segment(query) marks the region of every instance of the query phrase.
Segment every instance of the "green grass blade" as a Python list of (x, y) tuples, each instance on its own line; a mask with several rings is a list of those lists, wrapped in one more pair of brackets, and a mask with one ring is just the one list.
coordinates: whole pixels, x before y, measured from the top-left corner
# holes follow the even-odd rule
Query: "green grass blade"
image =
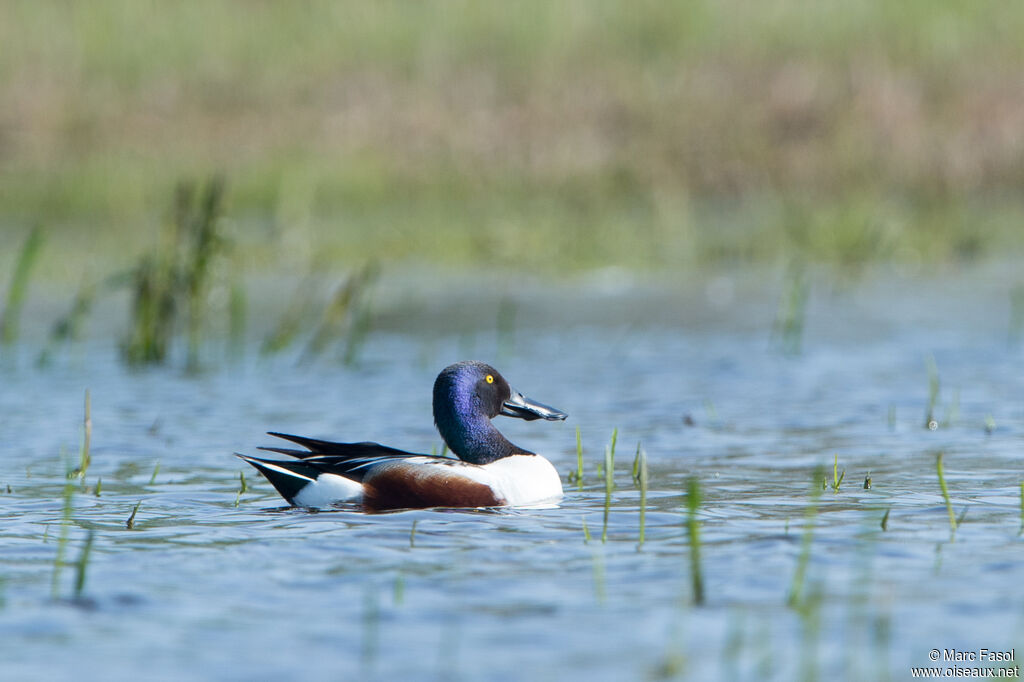
[(297, 288), (288, 306), (275, 327), (265, 338), (260, 349), (261, 355), (271, 355), (284, 350), (293, 344), (298, 336), (300, 331), (308, 327), (308, 321), (313, 315), (312, 297), (308, 293), (315, 284), (311, 273)]
[(76, 600), (81, 598), (84, 589), (88, 564), (90, 559), (94, 536), (94, 531), (90, 530), (76, 565), (76, 573), (74, 595)]
[(366, 587), (364, 592), (362, 622), (362, 632), (361, 663), (367, 677), (376, 677), (371, 673), (376, 663), (379, 647), (379, 636), (381, 613), (378, 594), (375, 586), (371, 584)]
[(244, 471), (240, 471), (239, 474), (240, 487), (238, 491), (234, 505), (236, 508), (239, 506), (240, 500), (242, 495), (247, 492), (248, 488), (247, 482)]
[(62, 343), (70, 343), (81, 338), (85, 321), (92, 309), (95, 301), (97, 290), (96, 285), (89, 283), (83, 283), (77, 291), (70, 310), (53, 325), (46, 347), (41, 351), (37, 359), (37, 365), (42, 366), (48, 365), (58, 345)]
[(91, 462), (91, 456), (90, 452), (91, 444), (92, 427), (91, 410), (91, 400), (90, 391), (86, 388), (84, 402), (83, 435), (83, 440), (80, 455), (79, 476), (84, 480), (88, 468)]
[[(811, 498), (805, 510), (805, 527), (801, 542), (801, 548), (788, 597), (786, 602), (792, 607), (797, 607), (802, 604), (806, 574), (810, 559), (813, 539), (813, 532), (817, 514), (819, 497), (822, 491), (816, 485), (812, 485)], [(813, 480), (817, 481), (821, 476), (820, 468), (816, 473)]]
[(577, 484), (578, 490), (583, 491), (583, 451), (581, 441), (581, 433), (578, 425), (576, 428), (576, 443), (577, 467), (575, 479)]
[(955, 535), (957, 528), (957, 520), (953, 510), (944, 475), (943, 456), (941, 452), (936, 459), (936, 467), (941, 491), (948, 514), (951, 531), (951, 541), (955, 540)]
[(228, 338), (227, 347), (229, 358), (236, 360), (241, 358), (245, 349), (245, 338), (248, 304), (243, 278), (236, 274), (231, 284), (228, 308)]
[(926, 412), (925, 427), (930, 430), (936, 430), (939, 424), (935, 418), (935, 410), (937, 403), (941, 384), (936, 362), (933, 356), (929, 355), (926, 359), (926, 365), (929, 383), (928, 400), (926, 408)]
[(614, 466), (612, 450), (610, 447), (606, 447), (605, 452), (604, 464), (605, 494), (603, 513), (603, 519), (601, 539), (602, 543), (606, 542), (607, 538), (607, 530), (610, 511), (611, 499), (612, 492), (614, 488)]
[[(331, 341), (341, 338), (343, 330), (348, 326), (349, 335), (345, 354), (353, 360), (365, 335), (369, 328), (370, 320), (367, 299), (369, 289), (377, 277), (378, 267), (372, 263), (350, 274), (342, 284), (337, 287), (334, 294), (323, 311), (319, 322), (303, 353), (302, 360), (308, 361), (322, 354)], [(366, 320), (359, 320), (360, 310), (365, 310)]]
[(791, 267), (788, 273), (784, 291), (780, 297), (773, 333), (779, 340), (781, 350), (785, 355), (796, 356), (800, 354), (809, 292), (809, 286), (803, 266), (796, 264)]
[(648, 465), (646, 452), (638, 445), (637, 455), (638, 461), (638, 470), (637, 477), (639, 482), (640, 492), (640, 510), (639, 547), (642, 547), (645, 541), (645, 530), (647, 499), (648, 485)]
[(7, 345), (14, 343), (18, 338), (20, 317), (33, 267), (37, 261), (44, 242), (44, 236), (40, 227), (36, 226), (30, 232), (19, 253), (7, 293), (6, 303), (3, 314), (0, 318), (0, 343)]
[(704, 583), (701, 564), (701, 552), (700, 525), (697, 515), (701, 502), (701, 491), (699, 482), (695, 477), (691, 477), (687, 483), (686, 503), (688, 511), (687, 530), (690, 552), (690, 566), (692, 593), (694, 604), (701, 605), (705, 602)]
[(62, 516), (60, 532), (58, 539), (51, 585), (51, 598), (58, 599), (60, 592), (60, 575), (65, 562), (66, 547), (71, 520), (74, 489), (69, 481), (64, 487), (63, 494)]
[(135, 525), (135, 521), (137, 513), (141, 505), (141, 500), (137, 502), (125, 524), (126, 529), (130, 530), (134, 529)]

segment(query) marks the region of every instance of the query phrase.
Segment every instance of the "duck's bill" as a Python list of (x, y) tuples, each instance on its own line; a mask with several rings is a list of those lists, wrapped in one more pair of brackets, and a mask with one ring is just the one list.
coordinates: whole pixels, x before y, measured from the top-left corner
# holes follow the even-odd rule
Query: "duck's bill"
[(553, 420), (565, 420), (569, 415), (555, 408), (532, 400), (527, 398), (517, 391), (513, 390), (510, 398), (504, 402), (500, 414), (507, 416), (519, 418), (529, 421), (538, 419)]

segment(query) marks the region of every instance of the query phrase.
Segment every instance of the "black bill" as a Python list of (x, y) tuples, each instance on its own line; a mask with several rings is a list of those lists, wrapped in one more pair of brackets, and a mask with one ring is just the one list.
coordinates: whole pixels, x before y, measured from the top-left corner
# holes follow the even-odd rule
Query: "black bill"
[(519, 418), (529, 421), (538, 419), (553, 420), (565, 420), (568, 415), (560, 410), (527, 398), (517, 391), (512, 390), (512, 396), (503, 403), (500, 414), (507, 416)]

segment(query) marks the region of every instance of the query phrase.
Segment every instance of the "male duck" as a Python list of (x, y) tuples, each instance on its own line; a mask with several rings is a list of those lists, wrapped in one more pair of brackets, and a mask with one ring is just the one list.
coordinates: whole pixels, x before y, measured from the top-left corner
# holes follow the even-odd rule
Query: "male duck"
[(259, 448), (291, 456), (296, 460), (280, 461), (237, 455), (260, 471), (291, 505), (318, 508), (341, 502), (361, 502), (365, 508), (376, 510), (405, 508), (523, 506), (555, 501), (563, 495), (559, 474), (547, 459), (511, 443), (489, 421), (498, 414), (525, 419), (565, 420), (566, 413), (531, 400), (511, 388), (501, 374), (487, 364), (467, 361), (454, 364), (441, 371), (433, 387), (433, 412), (436, 426), (448, 447), (459, 459), (411, 453), (370, 442), (339, 443), (273, 432), (269, 433), (302, 446), (307, 450), (271, 447)]

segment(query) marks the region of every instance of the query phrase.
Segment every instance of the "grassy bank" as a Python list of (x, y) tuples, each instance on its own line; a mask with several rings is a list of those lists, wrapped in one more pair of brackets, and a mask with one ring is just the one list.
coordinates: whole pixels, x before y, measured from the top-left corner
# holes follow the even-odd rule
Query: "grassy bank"
[(154, 242), (153, 228), (167, 222), (175, 182), (222, 172), (230, 185), (227, 215), (239, 252), (250, 265), (307, 268), (311, 262), (352, 263), (405, 260), (552, 269), (618, 264), (653, 267), (757, 261), (794, 255), (848, 265), (887, 259), (940, 262), (1019, 250), (1024, 216), (1024, 90), (1020, 78), (1024, 8), (1011, 4), (950, 2), (842, 2), (525, 3), (480, 6), (474, 3), (171, 3), (100, 0), (82, 5), (18, 2), (0, 5), (0, 99), (7, 103), (0, 119), (0, 252), (14, 253), (29, 226), (40, 222), (50, 232), (49, 257), (74, 278), (87, 269), (127, 263)]

